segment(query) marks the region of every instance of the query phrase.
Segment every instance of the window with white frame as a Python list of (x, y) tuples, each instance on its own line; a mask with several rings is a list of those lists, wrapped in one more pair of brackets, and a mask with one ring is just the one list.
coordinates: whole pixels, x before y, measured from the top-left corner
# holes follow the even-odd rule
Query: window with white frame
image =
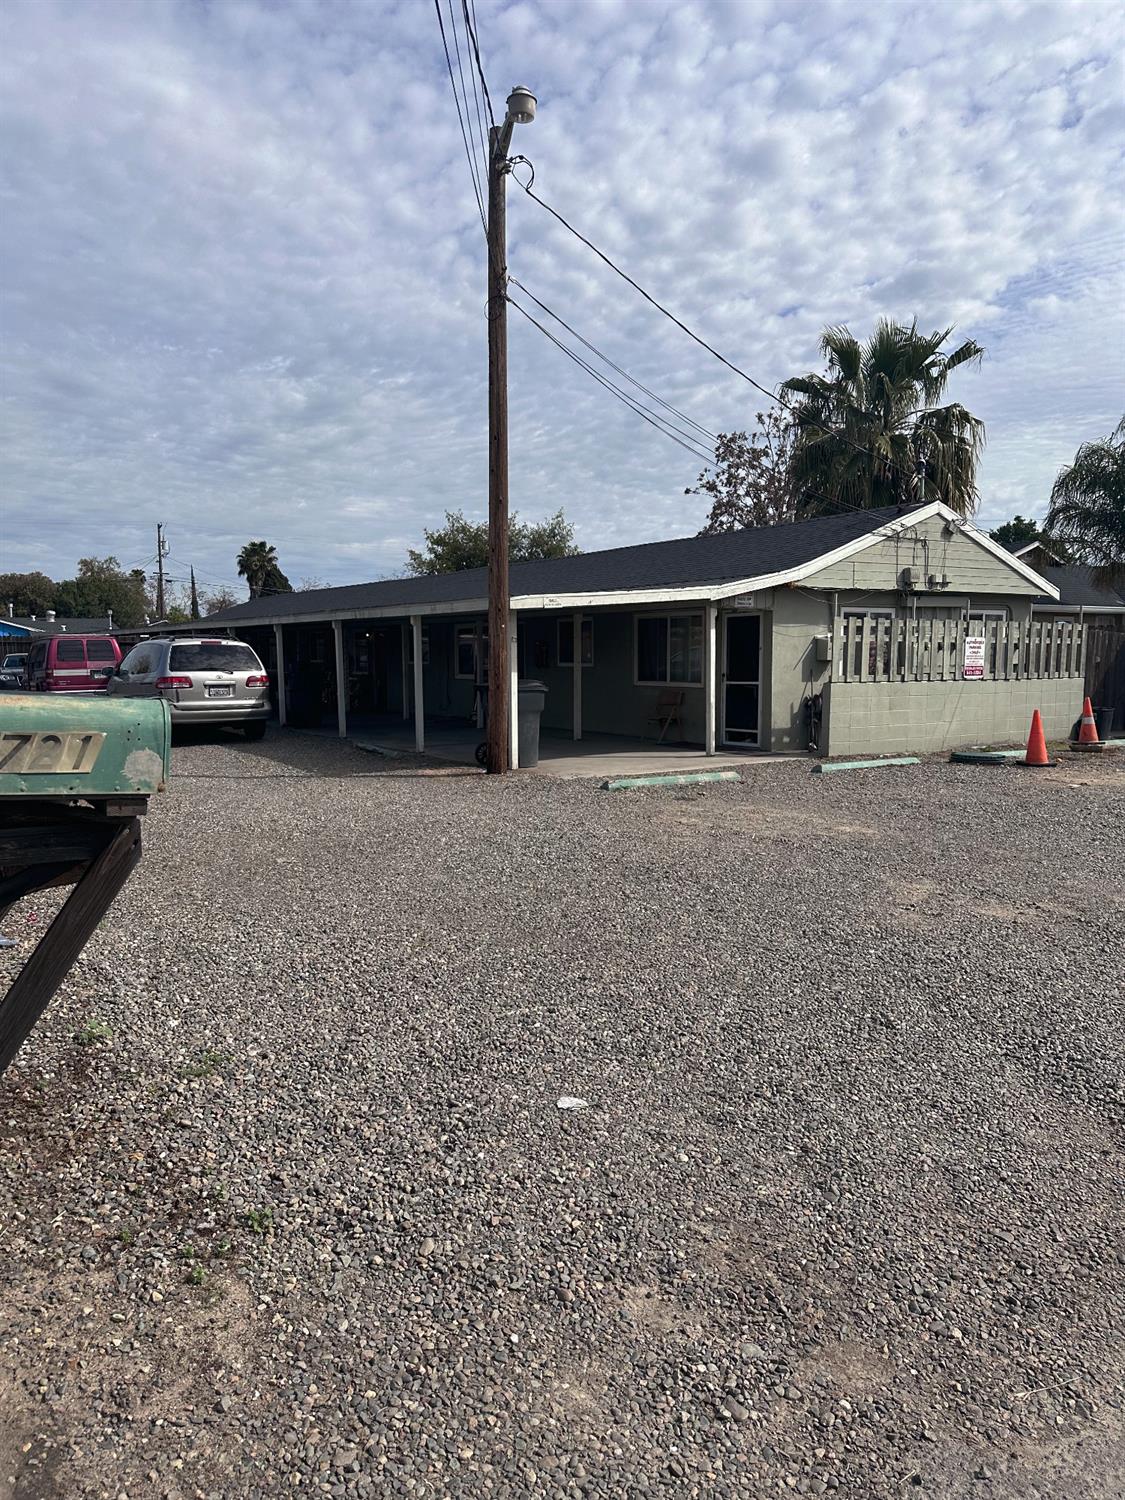
[[(573, 618), (563, 618), (558, 621), (557, 646), (557, 660), (559, 666), (572, 666), (574, 661), (573, 646)], [(581, 665), (590, 667), (593, 663), (593, 646), (592, 619), (587, 617), (581, 620)]]
[(635, 676), (638, 685), (690, 684), (703, 682), (704, 631), (702, 614), (639, 615), (636, 620), (635, 651)]
[(488, 643), (487, 631), (481, 631), (480, 642), (481, 659), (478, 663), (477, 652), (478, 638), (477, 631), (478, 627), (472, 624), (466, 624), (455, 627), (455, 678), (476, 681), (483, 680), (483, 663), (487, 661)]
[(476, 680), (476, 627), (472, 625), (457, 625), (455, 632), (455, 676), (459, 679)]

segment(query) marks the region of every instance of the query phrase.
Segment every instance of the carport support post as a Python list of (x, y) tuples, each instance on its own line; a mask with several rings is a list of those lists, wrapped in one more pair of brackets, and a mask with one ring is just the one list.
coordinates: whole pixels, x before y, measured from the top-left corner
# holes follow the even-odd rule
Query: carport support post
[(343, 635), (343, 622), (339, 620), (332, 620), (334, 636), (337, 704), (338, 728), (339, 737), (345, 738), (347, 731), (347, 684), (345, 672), (345, 657)]
[(704, 654), (705, 740), (705, 754), (713, 757), (716, 752), (716, 730), (717, 608), (714, 604), (707, 604), (705, 616)]
[[(514, 770), (519, 768), (518, 722), (518, 654), (517, 617), (515, 612), (508, 612), (508, 628), (510, 685), (508, 711), (509, 715), (509, 738), (510, 754), (509, 759), (510, 769)], [(490, 714), (493, 707), (490, 703)]]
[(578, 741), (582, 739), (582, 616), (576, 612), (572, 618), (573, 651), (572, 680), (573, 706), (572, 710), (573, 740)]
[(279, 726), (284, 727), (287, 721), (286, 702), (286, 671), (284, 647), (283, 626), (279, 624), (274, 625), (276, 657), (277, 699)]
[(405, 722), (410, 716), (409, 671), (409, 638), (410, 626), (409, 622), (404, 622), (401, 628), (401, 683), (402, 717)]
[(424, 749), (424, 707), (423, 684), (422, 633), (422, 621), (420, 615), (411, 615), (410, 620), (413, 639), (413, 690), (416, 750), (421, 753)]

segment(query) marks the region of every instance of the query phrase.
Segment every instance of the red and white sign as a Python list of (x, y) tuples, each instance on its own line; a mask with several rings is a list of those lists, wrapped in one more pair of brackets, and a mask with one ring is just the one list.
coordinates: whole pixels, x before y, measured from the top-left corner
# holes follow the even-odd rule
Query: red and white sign
[(979, 636), (966, 636), (964, 643), (964, 650), (962, 674), (964, 679), (984, 679), (985, 661), (986, 638)]

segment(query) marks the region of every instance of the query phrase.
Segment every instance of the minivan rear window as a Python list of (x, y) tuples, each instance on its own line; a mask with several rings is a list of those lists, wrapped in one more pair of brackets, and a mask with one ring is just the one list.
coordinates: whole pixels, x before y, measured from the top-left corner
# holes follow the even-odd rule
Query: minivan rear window
[(90, 639), (86, 641), (87, 657), (90, 662), (112, 662), (116, 660), (113, 642), (108, 639)]
[(231, 643), (178, 644), (171, 649), (168, 669), (170, 673), (208, 670), (261, 672), (261, 665), (253, 651), (245, 645)]
[(86, 664), (85, 643), (79, 639), (58, 639), (56, 649), (56, 659), (57, 663), (76, 664)]

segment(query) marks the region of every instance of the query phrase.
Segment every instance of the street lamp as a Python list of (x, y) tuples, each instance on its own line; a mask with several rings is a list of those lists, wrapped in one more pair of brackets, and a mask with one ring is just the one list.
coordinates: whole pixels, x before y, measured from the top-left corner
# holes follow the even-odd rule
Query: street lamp
[(515, 123), (526, 124), (535, 119), (537, 99), (525, 86), (516, 85), (508, 97), (505, 121), (489, 131), (488, 219), (487, 226), (488, 283), (489, 516), (488, 535), (488, 693), (487, 770), (491, 774), (508, 772), (511, 764), (510, 599), (509, 564), (507, 372), (507, 291), (505, 197), (506, 177), (510, 169), (508, 150)]

